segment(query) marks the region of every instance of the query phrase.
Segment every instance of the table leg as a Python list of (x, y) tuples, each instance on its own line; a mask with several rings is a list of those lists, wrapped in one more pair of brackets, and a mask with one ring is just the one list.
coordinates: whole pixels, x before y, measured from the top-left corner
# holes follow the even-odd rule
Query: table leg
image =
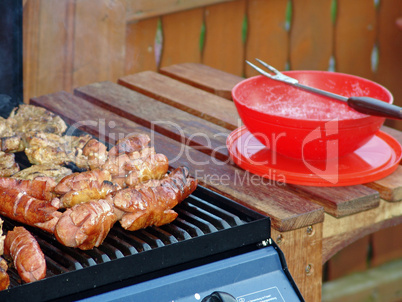
[(271, 231), (271, 237), (278, 245), (285, 255), (286, 260), (289, 270), (302, 294), (306, 301), (321, 301), (322, 287), (322, 249), (323, 227), (323, 223), (319, 223), (307, 227), (284, 232), (280, 232), (272, 228)]

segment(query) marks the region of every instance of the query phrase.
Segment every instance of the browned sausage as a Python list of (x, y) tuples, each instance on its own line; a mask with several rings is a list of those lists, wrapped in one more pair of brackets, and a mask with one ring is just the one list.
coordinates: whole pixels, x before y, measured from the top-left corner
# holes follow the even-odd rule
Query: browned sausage
[(38, 199), (46, 200), (50, 201), (54, 196), (53, 192), (55, 184), (55, 182), (49, 179), (45, 180), (26, 180), (18, 179), (7, 177), (0, 177), (0, 187), (11, 188), (18, 190), (18, 191)]
[(4, 251), (5, 255), (10, 255), (21, 279), (27, 282), (31, 282), (43, 279), (46, 275), (46, 263), (43, 252), (42, 252), (38, 243), (34, 237), (23, 227), (15, 227), (13, 230), (8, 232), (4, 244)]
[(61, 214), (62, 213), (57, 211), (57, 207), (55, 207), (48, 201), (38, 199), (23, 193), (13, 188), (0, 187), (0, 213), (9, 218), (29, 225), (38, 227), (46, 231), (53, 233), (54, 227)]
[(58, 241), (68, 247), (76, 247), (85, 250), (91, 249), (100, 245), (105, 238), (117, 219), (112, 206), (104, 200), (97, 200), (79, 204), (66, 210), (61, 217), (56, 225), (54, 234)]
[(177, 217), (177, 213), (171, 209), (189, 196), (197, 187), (197, 180), (188, 176), (188, 168), (181, 167), (169, 174), (169, 176), (160, 181), (159, 185), (141, 188), (138, 190), (131, 187), (108, 194), (107, 199), (114, 203), (115, 211), (123, 228), (132, 231), (147, 227), (152, 225), (159, 226), (173, 221)]

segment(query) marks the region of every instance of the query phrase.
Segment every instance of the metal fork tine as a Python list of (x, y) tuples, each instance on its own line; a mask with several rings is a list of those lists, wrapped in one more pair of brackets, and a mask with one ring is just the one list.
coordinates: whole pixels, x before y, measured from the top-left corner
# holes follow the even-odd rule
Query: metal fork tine
[(272, 79), (284, 82), (291, 84), (297, 84), (298, 80), (294, 78), (288, 76), (280, 72), (276, 69), (268, 64), (258, 59), (255, 59), (261, 64), (272, 72), (274, 73), (274, 75), (267, 72), (253, 64), (246, 60), (247, 65), (248, 64), (253, 68), (262, 74)]
[(265, 67), (268, 68), (268, 69), (276, 74), (283, 74), (277, 70), (277, 69), (261, 60), (257, 58), (256, 59), (257, 61)]
[(246, 60), (246, 63), (259, 72), (264, 75), (268, 77), (272, 78), (272, 75), (269, 73), (265, 71), (259, 67), (250, 62)]

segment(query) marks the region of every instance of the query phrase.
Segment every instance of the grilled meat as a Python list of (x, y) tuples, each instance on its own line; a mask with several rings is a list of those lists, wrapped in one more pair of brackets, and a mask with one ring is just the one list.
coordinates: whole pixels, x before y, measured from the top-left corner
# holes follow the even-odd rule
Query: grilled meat
[(164, 154), (156, 153), (154, 148), (145, 147), (144, 149), (126, 154), (121, 154), (115, 157), (110, 156), (103, 167), (105, 169), (111, 172), (113, 181), (117, 183), (122, 187), (133, 186), (139, 183), (152, 179), (158, 179), (163, 177), (166, 173), (168, 169), (168, 159)]
[(71, 169), (59, 165), (49, 164), (44, 164), (42, 165), (33, 165), (16, 173), (12, 175), (13, 178), (29, 180), (42, 180), (53, 179), (56, 185), (62, 179), (66, 176), (72, 173)]
[(88, 159), (88, 165), (90, 169), (98, 169), (102, 167), (105, 163), (107, 159), (108, 155), (107, 147), (102, 143), (95, 139), (90, 139), (86, 144), (83, 149), (83, 155), (87, 157)]
[(10, 153), (7, 153), (0, 151), (0, 177), (7, 177), (12, 175), (18, 172), (20, 169), (19, 165), (15, 162), (15, 158), (14, 154)]
[(114, 204), (115, 212), (123, 228), (132, 231), (144, 228), (152, 225), (159, 226), (173, 221), (177, 217), (177, 213), (171, 209), (189, 196), (196, 188), (198, 182), (193, 178), (189, 177), (187, 168), (182, 167), (176, 169), (160, 182), (158, 186), (136, 189), (131, 187), (114, 192), (109, 194), (105, 199)]
[(66, 131), (67, 127), (66, 123), (57, 115), (41, 107), (26, 104), (22, 104), (18, 107), (14, 108), (7, 120), (12, 129), (14, 133), (18, 135), (31, 134), (37, 132), (42, 132), (51, 133), (59, 135), (63, 134)]
[(0, 118), (0, 142), (1, 140), (0, 150), (7, 152), (19, 152), (25, 149), (27, 143), (34, 133), (39, 132), (53, 133), (59, 135), (61, 135), (67, 128), (67, 126), (63, 120), (58, 116), (50, 112), (43, 108), (31, 105), (22, 104), (18, 107), (14, 108), (10, 115), (7, 119)]
[(43, 252), (42, 252), (38, 243), (31, 233), (23, 227), (15, 227), (13, 230), (8, 232), (5, 241), (5, 255), (10, 255), (21, 279), (27, 282), (31, 282), (43, 279), (46, 275), (46, 263)]
[(25, 152), (29, 160), (32, 164), (53, 164), (62, 165), (68, 163), (74, 163), (78, 168), (88, 169), (88, 158), (84, 155), (82, 150), (85, 145), (92, 137), (88, 135), (78, 136), (61, 136), (53, 133), (37, 132), (29, 137), (29, 143), (25, 150)]
[(117, 141), (116, 145), (110, 149), (109, 154), (109, 156), (115, 157), (119, 155), (120, 154), (131, 153), (137, 151), (139, 151), (148, 146), (149, 142), (150, 142), (150, 138), (148, 135), (139, 133), (124, 138)]
[(15, 152), (24, 150), (24, 146), (21, 135), (16, 135), (10, 125), (9, 121), (1, 117), (0, 118), (0, 151), (9, 152)]
[(10, 284), (10, 279), (8, 274), (7, 273), (8, 266), (6, 261), (2, 258), (0, 256), (0, 291), (8, 288)]
[(102, 200), (91, 201), (73, 206), (72, 208), (68, 208), (62, 215), (55, 227), (54, 234), (58, 241), (66, 246), (78, 248), (84, 250), (91, 249), (100, 245), (104, 240), (117, 219), (112, 205), (110, 205), (107, 201), (100, 199)]
[(55, 225), (62, 213), (57, 211), (58, 208), (49, 201), (36, 198), (31, 196), (26, 193), (11, 186), (0, 186), (0, 214), (10, 218), (10, 219), (24, 223), (28, 225), (35, 226), (53, 234)]

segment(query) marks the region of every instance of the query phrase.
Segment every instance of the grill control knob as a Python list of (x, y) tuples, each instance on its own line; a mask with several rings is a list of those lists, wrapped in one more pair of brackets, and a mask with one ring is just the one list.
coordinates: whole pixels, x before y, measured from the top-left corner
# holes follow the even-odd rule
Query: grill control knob
[(204, 298), (201, 302), (236, 302), (236, 298), (229, 294), (224, 292), (220, 292), (216, 291), (209, 295)]

